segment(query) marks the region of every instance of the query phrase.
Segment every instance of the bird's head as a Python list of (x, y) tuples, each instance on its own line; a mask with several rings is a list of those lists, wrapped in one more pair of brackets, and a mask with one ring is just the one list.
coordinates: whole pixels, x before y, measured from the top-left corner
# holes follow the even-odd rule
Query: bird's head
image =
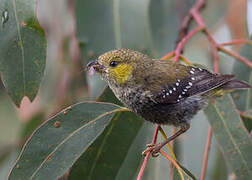
[(105, 53), (98, 57), (99, 58), (95, 61), (91, 62), (87, 64), (87, 69), (93, 69), (100, 74), (103, 79), (108, 82), (111, 83), (118, 85), (122, 85), (130, 81), (134, 78), (133, 73), (137, 68), (142, 67), (142, 66), (148, 57), (145, 55), (136, 51), (131, 50), (127, 49), (116, 49), (118, 50), (113, 50)]

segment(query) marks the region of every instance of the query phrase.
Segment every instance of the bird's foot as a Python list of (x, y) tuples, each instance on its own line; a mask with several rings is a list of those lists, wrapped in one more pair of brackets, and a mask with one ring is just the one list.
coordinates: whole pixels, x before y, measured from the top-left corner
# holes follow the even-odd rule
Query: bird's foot
[(148, 147), (142, 152), (143, 157), (144, 156), (148, 155), (146, 154), (150, 152), (152, 155), (152, 157), (156, 157), (159, 156), (160, 144), (149, 144), (145, 145)]

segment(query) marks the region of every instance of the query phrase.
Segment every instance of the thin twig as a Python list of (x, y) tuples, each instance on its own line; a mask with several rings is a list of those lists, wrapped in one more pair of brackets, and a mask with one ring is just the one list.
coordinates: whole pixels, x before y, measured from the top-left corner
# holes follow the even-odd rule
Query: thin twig
[[(176, 45), (178, 45), (179, 41), (180, 43), (184, 37), (187, 36), (189, 27), (191, 22), (192, 22), (193, 18), (192, 14), (191, 13), (190, 11), (187, 16), (184, 17), (179, 33), (178, 38)], [(205, 0), (198, 0), (194, 6), (191, 10), (192, 12), (192, 9), (196, 9), (194, 10), (199, 11), (203, 10), (206, 4)]]
[[(176, 158), (172, 148), (168, 142), (167, 144), (168, 148), (173, 159), (176, 160)], [(161, 126), (159, 129), (159, 130), (164, 139), (167, 140), (168, 139), (163, 129), (162, 128)]]
[[(141, 167), (138, 175), (137, 180), (141, 180), (144, 172), (145, 167), (146, 167), (148, 161), (151, 154), (151, 152), (148, 152), (144, 159), (144, 161)], [(152, 144), (155, 144), (156, 143), (159, 127), (160, 125), (157, 124), (155, 130), (154, 135), (152, 140)]]
[(247, 44), (251, 46), (252, 46), (252, 42), (250, 40), (244, 39), (238, 39), (234, 40), (230, 41), (231, 42), (220, 43), (221, 46), (231, 46), (236, 45)]
[[(169, 167), (169, 171), (170, 169), (169, 174), (169, 179), (171, 180), (175, 179), (172, 177), (174, 177), (173, 164), (170, 160)], [(170, 144), (168, 143), (170, 146), (171, 151), (173, 152), (174, 146), (174, 141), (176, 140), (172, 141), (171, 140)], [(172, 130), (172, 134), (175, 134), (175, 127), (173, 127)], [(182, 170), (180, 169), (176, 169), (179, 171), (180, 171)], [(180, 172), (179, 172), (180, 176), (181, 176)]]
[(205, 148), (204, 156), (203, 160), (203, 164), (201, 174), (200, 180), (204, 180), (205, 178), (205, 177), (207, 166), (209, 154), (211, 144), (212, 136), (212, 131), (213, 131), (211, 127), (209, 127), (207, 141)]
[[(160, 150), (160, 152), (159, 150), (160, 154), (167, 158), (176, 168), (177, 170), (180, 169), (181, 169), (177, 162), (171, 157), (164, 152), (165, 151)], [(178, 171), (178, 173), (179, 173), (182, 180), (184, 180), (184, 175), (183, 177), (182, 171)]]
[(170, 52), (164, 55), (161, 59), (162, 60), (168, 60), (172, 58), (173, 56), (174, 58), (175, 52), (173, 51)]
[(246, 58), (242, 56), (235, 52), (231, 51), (227, 49), (222, 46), (219, 46), (218, 49), (223, 52), (235, 58), (243, 63), (249, 67), (252, 68), (252, 62), (250, 61)]
[(176, 62), (178, 61), (184, 47), (188, 40), (192, 38), (194, 35), (204, 29), (202, 28), (204, 27), (197, 26), (199, 27), (197, 27), (190, 32), (189, 32), (187, 36), (186, 36), (179, 42), (175, 51), (175, 55), (174, 60)]
[[(175, 56), (175, 52), (173, 51), (170, 52), (166, 54), (166, 55), (161, 58), (161, 60), (169, 60)], [(179, 59), (183, 61), (185, 63), (190, 66), (194, 66), (193, 65), (186, 57), (181, 54), (180, 53)]]

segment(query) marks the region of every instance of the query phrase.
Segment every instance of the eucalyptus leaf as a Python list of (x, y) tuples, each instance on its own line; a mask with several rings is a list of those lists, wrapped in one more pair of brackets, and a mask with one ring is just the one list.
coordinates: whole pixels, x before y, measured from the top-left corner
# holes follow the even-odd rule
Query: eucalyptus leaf
[(252, 140), (247, 130), (244, 126), (237, 111), (235, 110), (235, 106), (230, 95), (227, 95), (209, 105), (205, 110), (205, 112), (213, 130), (216, 140), (218, 143), (219, 147), (225, 158), (228, 166), (235, 177), (240, 180), (246, 180), (252, 178), (252, 156), (251, 152), (252, 146)]
[(4, 85), (15, 104), (19, 106), (23, 97), (26, 96), (32, 101), (36, 95), (41, 81), (44, 74), (46, 55), (46, 42), (44, 33), (37, 20), (36, 9), (36, 0), (0, 0), (0, 12), (2, 21), (0, 28), (0, 35), (1, 39), (0, 44), (0, 67), (1, 77)]
[(103, 131), (109, 123), (114, 113), (118, 111), (123, 111), (125, 109), (113, 104), (108, 103), (84, 102), (69, 107), (57, 114), (47, 121), (45, 122), (33, 133), (24, 146), (20, 155), (10, 174), (9, 179), (55, 179), (63, 175), (92, 143)]
[[(97, 180), (101, 179), (108, 180), (115, 179), (123, 163), (131, 145), (139, 131), (142, 125), (142, 120), (133, 113), (127, 112), (120, 112), (115, 114), (110, 123), (105, 130), (97, 139), (78, 160), (74, 165), (70, 173), (69, 179), (76, 180), (80, 179), (80, 180), (84, 177), (88, 180)], [(132, 168), (128, 168), (127, 173), (132, 172)], [(141, 154), (135, 154), (135, 156), (141, 156)], [(139, 164), (136, 160), (134, 163)]]

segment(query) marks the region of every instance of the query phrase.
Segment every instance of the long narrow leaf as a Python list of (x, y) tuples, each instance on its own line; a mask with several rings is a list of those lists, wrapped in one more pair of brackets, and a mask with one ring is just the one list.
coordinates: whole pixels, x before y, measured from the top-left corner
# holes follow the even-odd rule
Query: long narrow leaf
[(252, 140), (247, 130), (244, 126), (237, 111), (236, 112), (235, 107), (231, 97), (229, 96), (224, 96), (221, 100), (216, 100), (214, 104), (210, 104), (206, 109), (205, 112), (212, 127), (214, 132), (215, 137), (224, 156), (226, 160), (227, 164), (237, 179), (242, 180), (252, 179), (252, 156), (251, 152), (252, 148)]
[(1, 77), (5, 87), (15, 104), (19, 105), (23, 97), (26, 96), (33, 100), (36, 95), (44, 73), (46, 58), (46, 42), (45, 35), (37, 20), (37, 0), (0, 0), (0, 11), (2, 22), (0, 25), (0, 35), (1, 39), (0, 44), (0, 69)]
[(123, 107), (108, 103), (84, 102), (85, 103), (80, 103), (66, 109), (56, 115), (41, 125), (31, 136), (26, 143), (17, 161), (10, 174), (9, 178), (10, 180), (23, 179), (29, 180), (34, 179), (55, 179), (63, 175), (73, 164), (78, 158), (89, 146), (103, 131), (104, 129), (109, 123), (112, 117), (114, 112), (126, 110)]

